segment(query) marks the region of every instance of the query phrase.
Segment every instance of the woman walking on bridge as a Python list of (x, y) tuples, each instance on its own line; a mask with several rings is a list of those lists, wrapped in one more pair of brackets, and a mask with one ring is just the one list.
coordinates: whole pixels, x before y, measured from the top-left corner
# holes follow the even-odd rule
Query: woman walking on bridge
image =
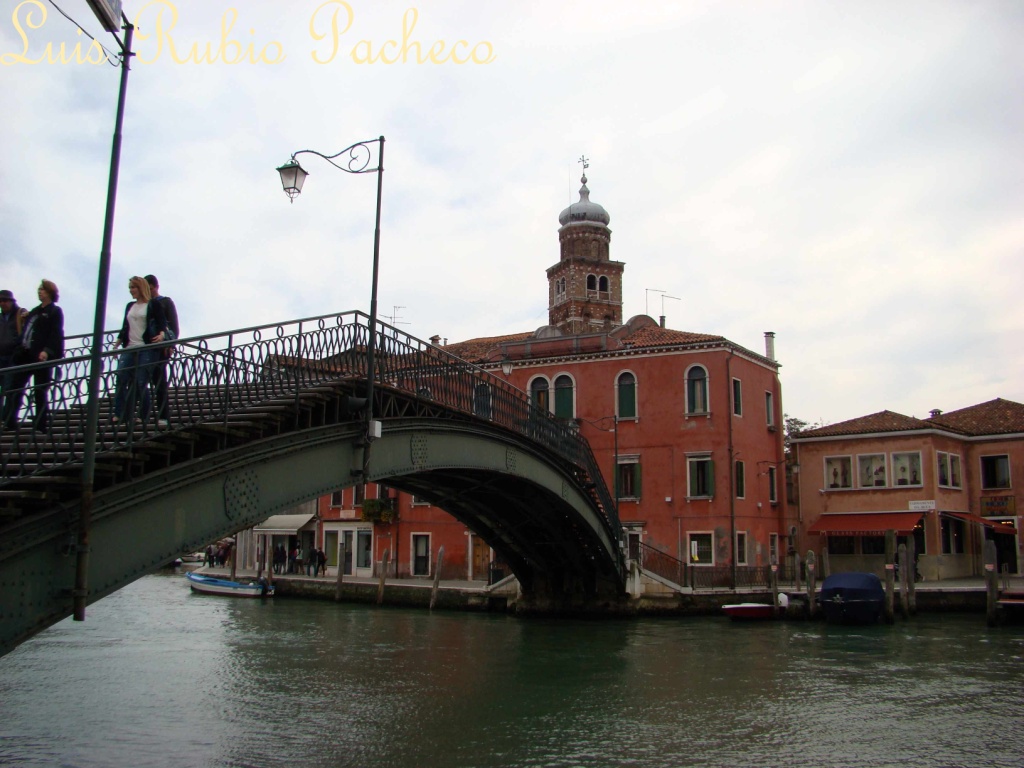
[(152, 376), (152, 368), (160, 360), (160, 350), (149, 349), (147, 345), (162, 342), (168, 325), (160, 302), (153, 301), (149, 285), (143, 277), (133, 276), (128, 285), (133, 301), (127, 304), (122, 327), (114, 347), (123, 347), (126, 351), (119, 356), (116, 377), (116, 386), (113, 422), (116, 423), (134, 418), (141, 393), (141, 416), (144, 422), (148, 417), (150, 409), (149, 383)]

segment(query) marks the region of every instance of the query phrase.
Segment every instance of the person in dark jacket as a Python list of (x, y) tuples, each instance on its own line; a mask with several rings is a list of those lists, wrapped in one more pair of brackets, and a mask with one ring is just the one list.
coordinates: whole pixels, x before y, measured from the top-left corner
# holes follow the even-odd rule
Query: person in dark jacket
[(148, 417), (150, 409), (149, 384), (154, 366), (160, 358), (161, 350), (148, 347), (163, 340), (167, 327), (165, 315), (159, 303), (152, 301), (149, 285), (143, 277), (133, 276), (129, 281), (128, 287), (133, 299), (126, 306), (122, 328), (114, 345), (125, 349), (118, 359), (113, 420), (115, 424), (133, 419), (141, 396), (141, 416), (144, 422)]
[(20, 346), (24, 320), (29, 312), (19, 306), (12, 292), (6, 289), (0, 291), (0, 391), (6, 391), (11, 385), (3, 370), (13, 365), (13, 357), (16, 350)]
[[(12, 365), (19, 366), (57, 360), (64, 356), (64, 314), (56, 303), (59, 299), (59, 290), (53, 282), (43, 279), (37, 291), (40, 304), (29, 312), (25, 318), (19, 343), (12, 356)], [(13, 429), (29, 378), (33, 378), (33, 397), (35, 405), (34, 428), (39, 431), (48, 431), (50, 427), (49, 393), (54, 369), (52, 365), (24, 371), (11, 372), (9, 376), (10, 389), (4, 393), (2, 417), (4, 427)]]
[[(161, 350), (161, 356), (153, 368), (152, 383), (156, 400), (158, 424), (167, 425), (170, 414), (168, 392), (168, 366), (174, 347), (167, 347)], [(165, 340), (171, 340), (180, 338), (180, 330), (177, 311), (174, 301), (169, 297), (160, 295), (159, 281), (155, 275), (149, 274), (144, 277), (150, 287), (152, 300), (160, 305), (164, 312), (168, 331), (165, 335)]]

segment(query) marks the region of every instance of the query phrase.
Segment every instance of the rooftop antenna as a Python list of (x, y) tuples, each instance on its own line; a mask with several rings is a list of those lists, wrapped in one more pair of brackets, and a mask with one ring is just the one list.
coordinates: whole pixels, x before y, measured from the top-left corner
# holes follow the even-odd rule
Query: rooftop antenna
[(393, 305), (393, 313), (391, 316), (383, 315), (385, 319), (389, 320), (389, 324), (393, 326), (402, 325), (409, 325), (410, 323), (399, 319), (400, 316), (398, 310), (408, 308), (404, 306)]
[(649, 298), (649, 293), (652, 292), (664, 293), (667, 292), (661, 289), (657, 289), (645, 288), (645, 314), (649, 316), (649, 310), (648, 306)]
[(671, 296), (663, 293), (661, 297), (662, 309), (660, 320), (660, 325), (663, 329), (666, 325), (666, 318), (664, 304), (665, 299), (682, 300), (677, 297)]

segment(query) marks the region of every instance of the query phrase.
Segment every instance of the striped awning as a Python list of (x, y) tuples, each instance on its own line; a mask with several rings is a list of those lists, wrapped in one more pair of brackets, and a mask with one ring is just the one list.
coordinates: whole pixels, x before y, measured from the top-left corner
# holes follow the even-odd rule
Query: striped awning
[(292, 514), (288, 515), (274, 515), (253, 529), (254, 533), (266, 535), (297, 535), (299, 531), (307, 526), (316, 516), (315, 514)]
[(907, 535), (913, 532), (923, 513), (918, 511), (903, 511), (899, 512), (863, 513), (839, 513), (822, 515), (806, 532), (812, 534), (862, 536), (881, 536), (892, 530), (899, 535)]

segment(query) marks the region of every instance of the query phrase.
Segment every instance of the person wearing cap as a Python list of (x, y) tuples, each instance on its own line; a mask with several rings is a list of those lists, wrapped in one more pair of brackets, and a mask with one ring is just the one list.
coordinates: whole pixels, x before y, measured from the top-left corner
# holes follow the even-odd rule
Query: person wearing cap
[[(169, 420), (168, 375), (168, 367), (169, 359), (173, 353), (173, 347), (168, 347), (163, 350), (161, 358), (154, 364), (152, 372), (152, 384), (156, 398), (158, 423), (165, 426)], [(160, 305), (164, 312), (167, 328), (164, 341), (180, 338), (180, 331), (176, 306), (171, 298), (160, 294), (158, 278), (154, 275), (149, 274), (144, 277), (150, 287), (152, 300)]]
[[(59, 290), (54, 282), (43, 279), (37, 291), (40, 304), (30, 311), (25, 318), (19, 343), (13, 355), (12, 364), (16, 366), (38, 363), (60, 359), (64, 354), (64, 314), (56, 303), (59, 299)], [(49, 400), (48, 396), (54, 370), (52, 365), (27, 372), (10, 374), (10, 389), (5, 391), (2, 413), (3, 424), (7, 429), (14, 426), (29, 378), (33, 378), (33, 394), (35, 406), (34, 428), (39, 431), (48, 431), (50, 427)]]

